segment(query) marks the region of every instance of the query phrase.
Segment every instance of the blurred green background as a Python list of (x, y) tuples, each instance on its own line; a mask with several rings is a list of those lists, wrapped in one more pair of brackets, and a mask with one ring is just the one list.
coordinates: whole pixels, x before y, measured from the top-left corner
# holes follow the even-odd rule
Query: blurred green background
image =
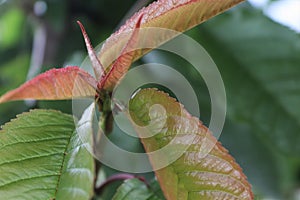
[[(260, 9), (254, 8), (246, 2), (231, 10), (210, 20), (205, 23), (190, 30), (187, 34), (200, 43), (208, 52), (218, 66), (225, 84), (227, 95), (227, 115), (225, 127), (221, 136), (220, 140), (242, 167), (253, 187), (255, 194), (264, 199), (300, 199), (300, 34), (267, 18)], [(81, 33), (75, 21), (80, 20), (84, 25), (94, 46), (105, 40), (120, 24), (126, 15), (150, 1), (120, 0), (68, 0), (64, 1), (58, 0), (39, 1), (31, 0), (0, 0), (0, 95), (11, 89), (15, 88), (28, 79), (51, 68), (56, 68), (72, 65), (80, 66), (86, 55), (86, 51)], [(210, 101), (206, 86), (200, 75), (196, 73), (192, 66), (173, 55), (160, 51), (153, 51), (151, 55), (141, 59), (138, 63), (155, 62), (169, 65), (181, 72), (191, 83), (197, 93), (200, 102), (201, 118), (207, 126), (210, 118)], [(0, 105), (0, 124), (3, 125), (18, 114), (33, 108), (53, 108), (71, 114), (71, 101), (48, 101), (26, 102), (13, 102)], [(133, 151), (138, 151), (142, 148), (138, 141), (124, 135), (116, 126), (111, 138), (114, 142)], [(115, 172), (107, 168), (103, 171), (108, 174)]]

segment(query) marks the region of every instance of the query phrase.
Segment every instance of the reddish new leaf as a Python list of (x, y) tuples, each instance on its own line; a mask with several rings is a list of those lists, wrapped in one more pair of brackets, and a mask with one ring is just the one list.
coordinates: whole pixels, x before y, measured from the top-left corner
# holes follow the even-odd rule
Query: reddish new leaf
[(81, 23), (82, 22), (78, 21), (77, 22), (81, 29), (85, 42), (89, 57), (90, 57), (92, 65), (96, 78), (97, 79), (101, 79), (105, 76), (105, 72), (103, 67), (98, 58), (97, 57), (96, 53), (93, 48), (89, 38), (84, 27)]
[(87, 80), (93, 80), (94, 78), (86, 72), (82, 70), (77, 67), (66, 67), (68, 68), (54, 69), (50, 70), (38, 76), (22, 85), (18, 88), (7, 93), (0, 98), (0, 103), (16, 100), (28, 99), (49, 100), (68, 99), (80, 97), (90, 97), (95, 95), (95, 89), (88, 84)]
[[(141, 10), (128, 20), (126, 24), (124, 25), (106, 41), (99, 55), (100, 61), (96, 56), (83, 27), (81, 26), (92, 63), (97, 77), (102, 80), (96, 80), (86, 73), (76, 68), (70, 68), (50, 71), (44, 74), (39, 76), (18, 88), (6, 94), (0, 98), (0, 103), (13, 100), (30, 99), (46, 99), (50, 100), (59, 99), (67, 99), (79, 97), (93, 96), (96, 89), (100, 90), (103, 89), (111, 91), (117, 82), (126, 72), (130, 66), (132, 61), (136, 60), (147, 52), (165, 42), (176, 36), (176, 34), (167, 34), (164, 32), (152, 32), (145, 31), (141, 34), (141, 30), (135, 30), (138, 28), (157, 27), (175, 30), (180, 32), (185, 31), (200, 23), (237, 4), (244, 0), (158, 0), (147, 7)], [(133, 48), (140, 46), (140, 45), (147, 47), (135, 50), (130, 52)], [(77, 72), (81, 75), (76, 82)], [(95, 87), (98, 82), (98, 88)], [(106, 67), (105, 71), (102, 66)]]
[(134, 58), (134, 51), (131, 50), (135, 48), (135, 45), (137, 45), (139, 30), (141, 22), (143, 15), (141, 15), (138, 20), (131, 36), (121, 52), (120, 56), (117, 59), (112, 66), (110, 70), (102, 80), (101, 80), (99, 88), (111, 91), (115, 88), (114, 87), (120, 79), (127, 71), (131, 65)]
[[(183, 200), (192, 199), (225, 199), (248, 200), (253, 199), (251, 187), (241, 169), (234, 159), (228, 152), (216, 139), (204, 125), (200, 122), (198, 118), (193, 117), (174, 99), (165, 94), (154, 89), (145, 89), (137, 93), (131, 100), (129, 105), (130, 115), (137, 131), (140, 137), (142, 137), (142, 142), (157, 176), (158, 180), (166, 198), (170, 200), (179, 199)], [(207, 152), (205, 148), (207, 144), (215, 144), (211, 150)], [(168, 163), (162, 169), (161, 164), (165, 162)], [(147, 134), (153, 135), (146, 138)]]
[[(176, 36), (180, 32), (185, 31), (197, 25), (245, 0), (159, 0), (142, 9), (134, 15), (116, 32), (109, 37), (104, 44), (98, 57), (99, 57), (107, 73), (114, 66), (118, 65), (112, 63), (122, 54), (122, 50), (128, 41), (129, 34), (130, 36), (135, 28), (140, 25), (138, 47), (145, 47), (142, 49), (136, 49), (133, 54), (132, 61), (136, 60), (152, 49), (166, 42)], [(111, 83), (106, 86), (108, 90), (112, 90), (114, 82), (122, 77), (129, 67), (128, 65), (121, 65), (126, 69), (117, 69), (118, 73), (112, 73), (107, 79), (109, 83), (111, 78), (112, 79)], [(162, 29), (171, 29), (179, 32), (175, 33), (171, 33), (167, 31), (162, 31)], [(163, 28), (157, 31), (153, 30), (145, 30), (151, 27)]]

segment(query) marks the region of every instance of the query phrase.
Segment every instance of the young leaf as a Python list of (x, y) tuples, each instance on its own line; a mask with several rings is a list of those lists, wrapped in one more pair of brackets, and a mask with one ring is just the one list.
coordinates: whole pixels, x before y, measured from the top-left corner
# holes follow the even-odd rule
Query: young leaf
[(127, 43), (121, 52), (121, 54), (117, 59), (112, 66), (110, 70), (107, 74), (104, 79), (100, 80), (100, 87), (98, 88), (102, 88), (109, 91), (112, 91), (119, 80), (127, 71), (131, 65), (134, 55), (134, 51), (130, 51), (136, 47), (133, 46), (137, 45), (139, 30), (141, 22), (143, 15), (141, 15), (138, 20), (132, 34)]
[(70, 99), (78, 97), (87, 97), (94, 96), (96, 92), (94, 88), (89, 84), (87, 80), (94, 80), (94, 78), (86, 72), (82, 70), (77, 67), (68, 67), (64, 68), (58, 69), (53, 69), (39, 75), (38, 76), (22, 85), (18, 88), (7, 93), (0, 98), (0, 103), (16, 100), (28, 99), (49, 100)]
[(92, 197), (94, 176), (94, 163), (93, 158), (89, 152), (83, 145), (79, 139), (77, 134), (74, 130), (74, 122), (72, 116), (66, 115), (56, 111), (46, 110), (34, 110), (30, 112), (22, 114), (15, 119), (3, 126), (0, 132), (0, 195), (1, 199), (21, 199), (25, 200), (38, 199), (66, 199), (87, 200)]
[(105, 76), (105, 72), (104, 69), (93, 48), (89, 38), (84, 27), (81, 23), (82, 22), (78, 21), (77, 22), (80, 27), (85, 41), (86, 47), (88, 51), (89, 58), (90, 58), (95, 75), (97, 80), (101, 79)]
[[(97, 78), (103, 79), (104, 74), (102, 66), (106, 66), (105, 72), (109, 72), (112, 68), (110, 75), (106, 76), (102, 86), (109, 91), (113, 89), (116, 83), (126, 72), (130, 66), (131, 62), (138, 59), (147, 52), (152, 49), (176, 36), (176, 34), (167, 35), (147, 34), (147, 41), (151, 43), (151, 48), (139, 49), (133, 51), (129, 53), (122, 50), (132, 49), (135, 43), (135, 37), (138, 31), (132, 31), (137, 28), (156, 27), (175, 30), (180, 32), (185, 31), (218, 14), (243, 1), (244, 0), (226, 0), (222, 1), (216, 0), (158, 0), (147, 7), (141, 10), (129, 19), (125, 25), (124, 25), (106, 41), (97, 59), (83, 27), (81, 26), (87, 46)], [(0, 98), (0, 103), (8, 101), (26, 99), (39, 99), (50, 100), (69, 99), (79, 97), (93, 96), (95, 87), (94, 80), (91, 76), (75, 67), (57, 70), (52, 70), (31, 80), (20, 87), (6, 94)], [(129, 42), (123, 35), (127, 32), (133, 32)], [(77, 75), (76, 71), (82, 74), (80, 78), (75, 81)], [(112, 65), (116, 57), (114, 56), (121, 53), (117, 58), (117, 62)], [(145, 38), (145, 34), (142, 38)]]
[[(241, 169), (232, 156), (229, 155), (227, 151), (198, 119), (193, 117), (174, 99), (165, 94), (154, 89), (144, 89), (139, 92), (130, 100), (129, 109), (132, 120), (139, 135), (142, 139), (142, 142), (147, 153), (149, 153), (149, 158), (154, 169), (162, 162), (170, 160), (168, 165), (155, 171), (157, 177), (166, 198), (173, 199), (253, 199), (251, 187)], [(207, 143), (216, 145), (205, 155), (201, 152)], [(166, 147), (164, 146), (169, 146), (171, 151), (164, 151), (158, 156), (151, 153)], [(170, 159), (180, 151), (179, 157), (172, 162)], [(148, 133), (155, 135), (148, 138), (143, 137)], [(162, 112), (163, 108), (166, 111)]]
[(135, 199), (142, 200), (163, 200), (163, 199), (156, 195), (155, 187), (149, 187), (144, 183), (138, 179), (129, 179), (125, 181), (124, 182), (117, 190), (113, 198), (113, 200), (131, 200)]
[[(112, 63), (119, 54), (122, 54), (122, 50), (126, 44), (128, 40), (126, 37), (129, 33), (136, 29), (140, 19), (141, 21), (140, 28), (145, 28), (154, 27), (166, 29), (171, 29), (180, 32), (185, 31), (197, 25), (222, 12), (243, 1), (244, 0), (225, 0), (221, 1), (217, 0), (159, 0), (142, 9), (134, 15), (116, 32), (107, 39), (100, 52), (99, 57), (103, 66), (107, 68), (106, 71), (109, 71), (112, 67)], [(143, 40), (139, 42), (147, 43), (142, 46), (147, 46), (152, 48), (138, 49), (134, 50), (132, 60), (136, 60), (152, 49), (166, 42), (177, 35), (176, 34), (166, 35), (167, 31), (158, 31), (156, 34), (144, 32), (138, 36)], [(120, 73), (118, 75), (112, 74), (113, 77), (109, 77), (106, 79), (118, 79), (122, 77), (126, 71), (125, 69), (119, 69)], [(128, 69), (131, 66), (123, 65), (124, 68)], [(108, 89), (112, 89), (111, 85)]]

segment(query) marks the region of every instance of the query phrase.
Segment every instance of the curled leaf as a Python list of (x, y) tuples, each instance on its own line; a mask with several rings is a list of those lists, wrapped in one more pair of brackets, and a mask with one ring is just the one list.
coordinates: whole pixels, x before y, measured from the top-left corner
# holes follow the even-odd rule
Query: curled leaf
[(83, 97), (93, 97), (95, 94), (95, 89), (85, 80), (89, 79), (92, 80), (94, 78), (86, 72), (82, 70), (77, 67), (65, 67), (67, 68), (53, 69), (48, 71), (44, 73), (39, 75), (31, 80), (22, 85), (18, 88), (7, 93), (0, 97), (0, 103), (10, 101), (26, 99), (49, 100), (69, 99)]
[[(166, 198), (171, 200), (176, 199), (241, 199), (248, 200), (253, 198), (251, 187), (241, 169), (234, 159), (228, 152), (216, 139), (204, 125), (200, 122), (198, 118), (193, 117), (174, 99), (165, 94), (154, 89), (144, 89), (139, 92), (130, 100), (129, 109), (132, 120), (145, 148), (162, 189)], [(204, 155), (202, 149), (209, 143), (215, 144), (213, 148)], [(162, 168), (160, 166), (162, 162), (167, 162), (166, 166)], [(152, 136), (148, 137), (144, 136), (150, 133)], [(169, 149), (166, 151), (162, 151), (164, 149)], [(163, 153), (157, 154), (160, 151)]]

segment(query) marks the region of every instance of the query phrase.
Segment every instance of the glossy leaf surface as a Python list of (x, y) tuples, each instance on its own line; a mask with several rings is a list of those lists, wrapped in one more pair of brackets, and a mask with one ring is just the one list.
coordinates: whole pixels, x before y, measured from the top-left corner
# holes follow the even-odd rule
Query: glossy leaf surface
[[(148, 51), (167, 41), (176, 36), (176, 34), (167, 35), (163, 34), (140, 34), (139, 37), (144, 42), (147, 36), (146, 43), (152, 47), (140, 50), (138, 49), (133, 51), (135, 44), (139, 45), (140, 42), (134, 42), (139, 32), (133, 29), (139, 28), (156, 27), (175, 30), (180, 32), (185, 31), (216, 15), (243, 1), (244, 0), (226, 0), (222, 1), (214, 0), (210, 1), (196, 0), (159, 0), (142, 9), (128, 20), (126, 24), (124, 25), (106, 41), (99, 55), (100, 63), (94, 56), (90, 43), (86, 39), (90, 55), (92, 55), (92, 61), (98, 63), (93, 63), (93, 67), (102, 65), (107, 68), (105, 72), (110, 72), (102, 84), (104, 89), (112, 91), (117, 82), (126, 72), (133, 61), (138, 59)], [(91, 76), (75, 67), (71, 67), (63, 69), (54, 69), (40, 75), (16, 89), (6, 94), (0, 98), (0, 103), (8, 101), (26, 99), (37, 99), (50, 100), (69, 99), (79, 97), (93, 96), (95, 92), (92, 86), (95, 86), (94, 80)], [(76, 78), (79, 72), (86, 79)], [(102, 77), (102, 73), (96, 70), (97, 77)], [(108, 66), (113, 66), (117, 69), (112, 69)], [(151, 39), (151, 35), (156, 37)], [(190, 16), (188, 19), (186, 16)]]
[(134, 51), (132, 51), (138, 43), (140, 25), (143, 15), (141, 15), (138, 20), (136, 25), (127, 43), (123, 49), (120, 56), (117, 59), (114, 63), (112, 67), (103, 80), (101, 80), (101, 84), (100, 88), (102, 88), (109, 91), (113, 90), (115, 85), (117, 84), (120, 79), (127, 71), (131, 65), (135, 55)]
[(93, 158), (80, 141), (75, 131), (74, 122), (72, 116), (66, 115), (56, 111), (46, 110), (35, 110), (20, 115), (15, 119), (3, 126), (0, 132), (0, 197), (4, 199), (22, 199), (26, 200), (37, 199), (54, 199), (61, 200), (66, 199), (87, 200), (91, 198), (93, 190), (94, 170), (94, 163)]
[[(179, 158), (165, 167), (155, 172), (165, 196), (168, 199), (253, 199), (251, 187), (241, 169), (232, 156), (228, 152), (212, 135), (209, 131), (198, 119), (193, 117), (177, 102), (166, 94), (153, 89), (145, 89), (137, 93), (130, 102), (129, 110), (137, 131), (140, 136), (145, 136), (145, 132), (155, 133), (154, 136), (141, 139), (145, 149), (148, 153), (156, 151), (166, 146), (170, 146), (172, 151), (163, 153), (157, 157), (148, 154), (154, 170), (162, 161), (169, 159), (177, 151), (183, 150)], [(201, 150), (208, 143), (216, 144), (208, 154), (203, 156)]]
[(7, 93), (0, 97), (0, 103), (16, 100), (29, 99), (45, 100), (49, 100), (70, 99), (80, 97), (93, 97), (95, 94), (95, 89), (89, 85), (87, 81), (82, 78), (93, 80), (94, 78), (86, 72), (82, 70), (77, 67), (66, 67), (68, 68), (54, 69), (50, 70), (38, 76), (22, 85), (18, 88)]
[[(106, 71), (111, 71), (112, 64), (120, 55), (124, 54), (123, 49), (127, 43), (133, 43), (129, 39), (132, 34), (133, 36), (138, 23), (141, 20), (139, 27), (143, 30), (138, 34), (139, 40), (134, 48), (133, 44), (131, 49), (133, 56), (130, 57), (132, 61), (136, 60), (152, 49), (166, 42), (182, 32), (187, 30), (197, 25), (222, 12), (243, 1), (244, 0), (222, 0), (224, 1), (214, 0), (159, 0), (142, 9), (134, 15), (116, 32), (109, 37), (104, 44), (99, 55), (100, 60), (104, 67), (106, 67)], [(117, 69), (117, 73), (112, 73), (110, 77), (106, 77), (109, 83), (104, 87), (109, 90), (112, 90), (117, 80), (121, 78), (130, 66), (131, 62), (129, 62), (129, 65), (122, 65), (122, 69)], [(161, 28), (157, 31), (149, 30), (146, 29), (152, 27)], [(176, 31), (172, 33), (163, 31), (165, 29), (170, 29)], [(114, 80), (113, 83), (109, 82), (110, 78)]]

